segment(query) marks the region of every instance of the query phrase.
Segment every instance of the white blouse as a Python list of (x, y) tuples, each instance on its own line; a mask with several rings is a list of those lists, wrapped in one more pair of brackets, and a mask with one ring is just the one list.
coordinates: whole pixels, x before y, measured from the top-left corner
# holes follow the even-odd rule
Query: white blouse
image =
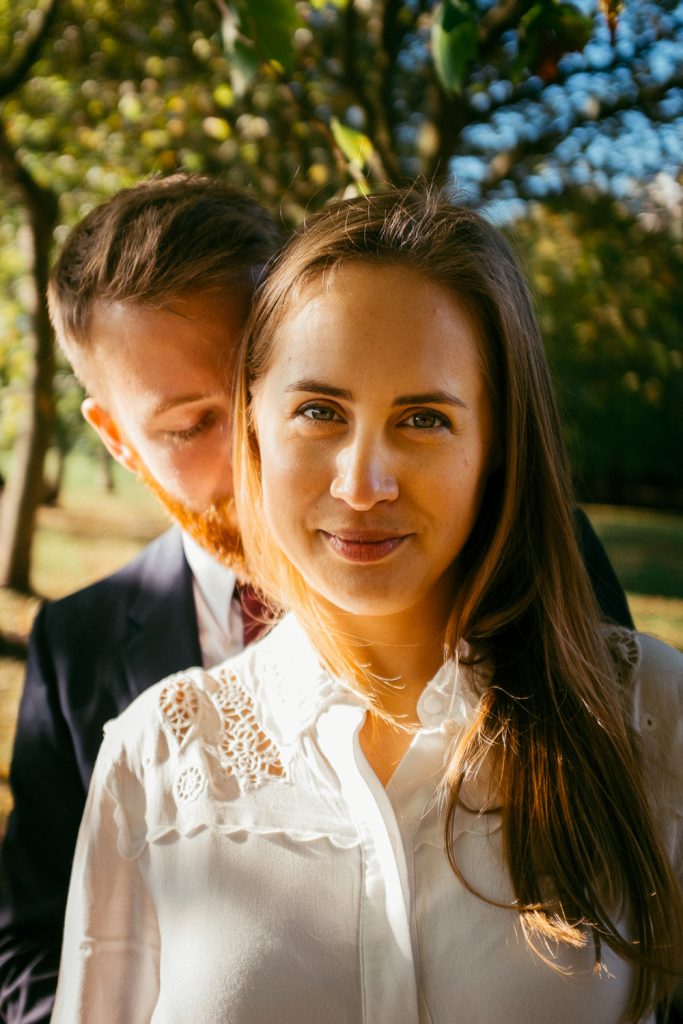
[[(544, 946), (545, 962), (528, 949), (515, 911), (494, 907), (469, 892), (453, 874), (444, 851), (442, 808), (438, 787), (449, 745), (474, 712), (463, 669), (449, 662), (424, 690), (417, 707), (421, 726), (385, 790), (369, 767), (357, 739), (366, 711), (362, 699), (324, 670), (298, 622), (289, 615), (264, 640), (209, 672), (194, 668), (155, 685), (106, 728), (79, 837), (68, 904), (62, 960), (53, 1024), (446, 1024), (596, 1024), (616, 1024), (623, 1012), (632, 978), (631, 969), (606, 949), (607, 972), (593, 973), (593, 942), (582, 949)], [(635, 724), (644, 738), (662, 822), (672, 857), (680, 856), (683, 795), (683, 657), (657, 641), (620, 634), (633, 686)], [(514, 898), (503, 858), (499, 816), (457, 812), (454, 850), (465, 877), (489, 897), (508, 902)]]

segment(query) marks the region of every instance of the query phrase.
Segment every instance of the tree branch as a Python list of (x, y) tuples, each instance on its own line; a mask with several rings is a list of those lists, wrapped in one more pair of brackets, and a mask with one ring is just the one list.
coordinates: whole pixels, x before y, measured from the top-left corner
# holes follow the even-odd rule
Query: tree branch
[(381, 69), (381, 82), (379, 96), (387, 131), (391, 134), (396, 122), (394, 114), (392, 99), (392, 89), (397, 60), (404, 33), (400, 26), (399, 12), (402, 5), (400, 0), (385, 0), (381, 36), (384, 59)]
[(28, 644), (25, 638), (12, 632), (4, 631), (0, 631), (0, 657), (4, 657), (22, 660), (26, 659), (28, 652)]
[(509, 29), (516, 27), (522, 15), (529, 5), (525, 0), (504, 0), (504, 2), (491, 7), (487, 13), (479, 19), (478, 29), (479, 47), (480, 58), (485, 58), (492, 52), (504, 33)]
[(42, 17), (37, 26), (29, 36), (23, 51), (12, 66), (2, 74), (0, 74), (0, 99), (10, 95), (24, 80), (32, 66), (38, 58), (43, 45), (49, 35), (56, 16), (59, 0), (47, 0), (47, 7), (42, 13)]
[[(449, 160), (456, 150), (462, 132), (471, 122), (473, 110), (466, 92), (450, 95), (446, 93), (438, 79), (432, 63), (431, 70), (431, 88), (434, 94), (435, 124), (438, 132), (439, 142), (437, 150), (426, 168), (427, 178), (445, 178), (449, 172)], [(494, 6), (479, 20), (478, 31), (480, 61), (485, 61), (493, 52), (503, 34), (517, 24), (524, 11), (529, 5), (528, 0), (505, 0)], [(508, 105), (509, 99), (498, 106)], [(488, 120), (493, 115), (490, 110)]]
[(186, 0), (175, 0), (174, 5), (176, 11), (183, 31), (188, 40), (194, 29), (190, 8)]
[[(649, 39), (640, 46), (627, 59), (616, 54), (611, 62), (598, 69), (587, 67), (574, 68), (561, 72), (552, 84), (562, 86), (570, 83), (573, 78), (580, 74), (599, 74), (608, 75), (621, 68), (632, 69), (634, 62), (641, 58), (646, 59), (655, 44), (664, 40), (672, 38), (671, 33), (662, 33), (653, 39)], [(473, 124), (484, 124), (489, 123), (496, 112), (502, 109), (508, 108), (524, 99), (535, 99), (539, 97), (547, 86), (536, 78), (525, 81), (514, 87), (510, 96), (496, 102), (492, 102), (483, 116), (476, 110), (477, 118), (469, 123)], [(474, 112), (468, 97), (468, 108)]]
[[(382, 167), (382, 172), (386, 182), (397, 184), (401, 177), (399, 165), (394, 152), (391, 135), (391, 127), (383, 97), (386, 69), (382, 69), (382, 83), (380, 87), (381, 100), (373, 97), (367, 87), (366, 81), (359, 71), (356, 57), (358, 42), (359, 20), (354, 0), (348, 0), (344, 16), (344, 28), (343, 51), (344, 80), (348, 89), (365, 112), (367, 119), (367, 133), (373, 144)], [(384, 25), (381, 37), (384, 43)]]
[(56, 209), (57, 200), (53, 192), (39, 184), (30, 174), (22, 163), (7, 136), (4, 122), (0, 118), (0, 173), (5, 179), (9, 185), (15, 187), (21, 194), (26, 205), (34, 209), (47, 207)]

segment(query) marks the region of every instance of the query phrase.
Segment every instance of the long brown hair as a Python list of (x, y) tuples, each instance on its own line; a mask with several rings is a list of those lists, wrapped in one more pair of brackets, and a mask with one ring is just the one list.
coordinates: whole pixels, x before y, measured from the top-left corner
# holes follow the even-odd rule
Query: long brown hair
[[(245, 337), (236, 407), (236, 497), (246, 552), (257, 581), (278, 605), (294, 607), (332, 671), (368, 686), (355, 642), (333, 632), (317, 599), (269, 535), (262, 508), (258, 442), (251, 414), (251, 395), (268, 368), (277, 333), (295, 297), (312, 281), (325, 282), (338, 266), (351, 260), (408, 266), (454, 293), (480, 325), (483, 361), (493, 397), (502, 462), (490, 476), (478, 520), (458, 560), (459, 586), (444, 640), (447, 655), (454, 655), (463, 637), (494, 672), (482, 671), (477, 716), (460, 740), (450, 762), (446, 845), (453, 869), (467, 887), (453, 854), (452, 833), (455, 808), (465, 802), (466, 782), (486, 768), (503, 822), (504, 845), (518, 912), (531, 946), (539, 935), (582, 945), (587, 925), (592, 931), (599, 963), (601, 940), (637, 969), (627, 1017), (637, 1021), (669, 990), (682, 965), (683, 911), (680, 889), (670, 866), (646, 792), (620, 666), (613, 658), (576, 542), (570, 477), (543, 347), (526, 282), (506, 241), (485, 219), (431, 192), (411, 189), (341, 202), (312, 217), (287, 246), (256, 301)], [(625, 901), (632, 919), (635, 941), (622, 937), (615, 921)]]

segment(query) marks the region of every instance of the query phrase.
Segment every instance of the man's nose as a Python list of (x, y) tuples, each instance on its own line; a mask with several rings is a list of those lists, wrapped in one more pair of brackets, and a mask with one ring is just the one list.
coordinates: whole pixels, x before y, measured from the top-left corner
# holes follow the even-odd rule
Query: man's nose
[(331, 484), (331, 493), (333, 497), (343, 501), (352, 508), (359, 511), (369, 510), (379, 502), (396, 500), (399, 492), (395, 466), (391, 454), (384, 443), (379, 439), (358, 437), (337, 453), (336, 464), (337, 474)]

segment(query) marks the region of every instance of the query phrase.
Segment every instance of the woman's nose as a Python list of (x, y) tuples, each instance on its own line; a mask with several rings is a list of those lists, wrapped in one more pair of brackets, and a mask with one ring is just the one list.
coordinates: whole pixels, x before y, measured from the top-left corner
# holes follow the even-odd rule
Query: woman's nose
[(398, 494), (398, 484), (394, 466), (392, 466), (390, 454), (379, 444), (366, 443), (360, 440), (338, 452), (336, 462), (337, 474), (333, 480), (330, 488), (332, 496), (343, 501), (351, 507), (359, 511), (368, 510), (379, 502), (396, 500)]

